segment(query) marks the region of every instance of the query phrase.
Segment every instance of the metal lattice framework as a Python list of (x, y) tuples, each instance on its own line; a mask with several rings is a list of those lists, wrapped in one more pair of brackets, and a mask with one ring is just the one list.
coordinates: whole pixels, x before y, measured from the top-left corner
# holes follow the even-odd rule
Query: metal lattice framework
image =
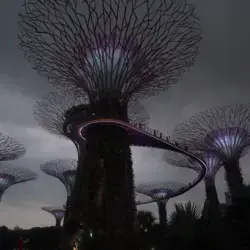
[(62, 207), (50, 206), (52, 207), (42, 207), (41, 209), (52, 214), (56, 219), (62, 219), (64, 217), (65, 209)]
[(17, 140), (6, 135), (0, 132), (0, 161), (2, 161), (13, 160), (21, 157), (25, 154), (26, 150), (24, 146), (17, 141)]
[(205, 111), (197, 115), (192, 117), (187, 121), (177, 126), (173, 133), (173, 138), (188, 146), (192, 150), (199, 150), (208, 152), (212, 152), (224, 161), (228, 161), (230, 159), (239, 159), (250, 144), (250, 113), (249, 104), (244, 105), (229, 105), (216, 108)]
[[(40, 126), (44, 128), (51, 133), (54, 134), (67, 137), (64, 130), (64, 125), (67, 121), (66, 111), (72, 109), (72, 107), (76, 107), (80, 105), (88, 105), (88, 98), (84, 93), (76, 94), (74, 92), (66, 91), (59, 92), (53, 92), (49, 93), (46, 97), (44, 97), (38, 102), (34, 108), (33, 114), (35, 119)], [(131, 124), (139, 123), (146, 124), (149, 119), (149, 115), (145, 109), (142, 105), (135, 101), (128, 102), (128, 117)], [(86, 117), (86, 119), (93, 119), (93, 117)]]
[(67, 191), (68, 198), (71, 194), (73, 187), (75, 179), (77, 168), (77, 161), (74, 159), (58, 159), (56, 160), (49, 161), (41, 165), (40, 169), (45, 173), (54, 177), (58, 179), (62, 182), (65, 187)]
[[(171, 181), (169, 182), (158, 182), (142, 184), (141, 184), (137, 186), (136, 185), (135, 192), (149, 196), (152, 200), (152, 202), (158, 201), (156, 202), (167, 200), (176, 196), (180, 190), (186, 187), (188, 185), (179, 182)], [(144, 203), (139, 202), (138, 201), (138, 205)]]
[[(169, 164), (176, 167), (188, 168), (193, 170), (197, 172), (198, 173), (201, 171), (200, 166), (193, 160), (189, 157), (180, 153), (172, 151), (166, 151), (164, 154), (164, 160)], [(214, 178), (217, 173), (219, 170), (223, 165), (222, 161), (218, 158), (215, 154), (206, 152), (196, 152), (195, 155), (201, 159), (206, 165), (207, 170), (205, 178)]]
[(7, 189), (13, 185), (20, 183), (38, 179), (37, 178), (37, 174), (29, 169), (18, 167), (14, 167), (10, 165), (1, 164), (0, 167), (0, 198), (1, 198), (3, 194)]
[(188, 68), (192, 66), (198, 53), (198, 45), (201, 39), (200, 30), (194, 10), (194, 6), (186, 3), (186, 0), (106, 0), (102, 1), (96, 0), (56, 0), (24, 0), (23, 12), (19, 14), (19, 20), (18, 24), (20, 32), (19, 36), (20, 46), (28, 60), (39, 73), (49, 79), (53, 85), (67, 87), (80, 87), (88, 96), (91, 103), (100, 99), (104, 93), (111, 95), (120, 95), (119, 100), (127, 102), (132, 96), (149, 96), (176, 82)]

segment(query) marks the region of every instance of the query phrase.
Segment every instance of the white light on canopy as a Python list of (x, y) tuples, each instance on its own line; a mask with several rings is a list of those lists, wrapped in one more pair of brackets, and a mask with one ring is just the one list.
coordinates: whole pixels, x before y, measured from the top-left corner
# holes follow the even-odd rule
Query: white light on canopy
[(57, 211), (53, 213), (57, 218), (59, 218), (63, 217), (65, 212), (63, 210), (61, 211)]
[(167, 195), (171, 193), (171, 190), (167, 189), (160, 189), (158, 190), (152, 190), (152, 196), (156, 198), (164, 198), (169, 196)]
[(128, 52), (123, 50), (119, 48), (114, 48), (110, 46), (108, 47), (95, 49), (87, 53), (86, 62), (86, 68), (88, 69), (89, 73), (93, 79), (96, 79), (96, 81), (101, 87), (109, 89), (122, 89), (123, 85), (124, 85), (124, 81), (130, 73), (133, 65), (133, 60), (131, 63), (131, 56)]
[(211, 140), (214, 148), (219, 151), (226, 156), (231, 156), (245, 147), (245, 138), (249, 137), (247, 132), (246, 131), (239, 128), (225, 128), (227, 129), (222, 129), (218, 131), (211, 136), (209, 140)]

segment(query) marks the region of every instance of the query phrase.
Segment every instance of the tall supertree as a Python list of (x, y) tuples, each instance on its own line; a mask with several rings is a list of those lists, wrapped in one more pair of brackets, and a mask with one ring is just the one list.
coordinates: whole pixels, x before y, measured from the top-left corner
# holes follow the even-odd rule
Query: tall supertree
[[(24, 11), (19, 15), (20, 45), (27, 58), (38, 72), (50, 80), (52, 84), (70, 89), (75, 92), (78, 88), (85, 92), (89, 100), (89, 115), (96, 114), (93, 119), (104, 118), (120, 120), (124, 122), (128, 122), (128, 100), (150, 96), (175, 83), (194, 62), (198, 51), (197, 45), (201, 39), (200, 31), (194, 11), (194, 6), (179, 0), (140, 0), (136, 1), (124, 0), (106, 0), (101, 2), (97, 0), (56, 0), (25, 0)], [(85, 133), (86, 149), (84, 164), (76, 179), (76, 192), (83, 190), (84, 206), (83, 213), (86, 226), (108, 234), (115, 247), (113, 239), (123, 235), (130, 235), (134, 230), (135, 210), (133, 173), (130, 146), (127, 132), (116, 126), (102, 126), (94, 125)], [(123, 245), (119, 240), (119, 246), (130, 248), (126, 244), (129, 240), (125, 240)], [(110, 218), (107, 222), (104, 218)]]
[(41, 209), (51, 214), (55, 217), (56, 222), (55, 226), (58, 227), (62, 226), (61, 225), (61, 222), (64, 216), (65, 210), (64, 208), (60, 207), (42, 207)]
[[(206, 195), (206, 200), (213, 205), (218, 208), (219, 204), (219, 202), (215, 184), (215, 181), (216, 175), (219, 170), (223, 165), (222, 161), (215, 154), (207, 152), (196, 152), (197, 157), (198, 157), (205, 162), (207, 170), (206, 175), (204, 179)], [(195, 161), (194, 162), (191, 158), (179, 153), (175, 152), (165, 152), (164, 156), (164, 160), (169, 164), (173, 166), (192, 169), (193, 170), (197, 172), (200, 172), (200, 168)]]
[[(167, 226), (167, 214), (166, 205), (169, 199), (179, 195), (179, 191), (184, 188), (185, 188), (186, 184), (181, 183), (171, 181), (173, 182), (160, 182), (150, 183), (138, 185), (135, 189), (136, 192), (145, 195), (149, 196), (153, 202), (157, 201), (156, 202), (158, 206), (160, 224), (163, 230), (165, 230)], [(141, 204), (139, 201), (138, 205), (143, 204), (143, 201)]]
[[(68, 204), (69, 203), (74, 184), (75, 178), (77, 171), (77, 161), (73, 159), (59, 159), (55, 160), (49, 161), (41, 165), (41, 170), (45, 173), (54, 177), (60, 180), (65, 187), (67, 192), (67, 196), (66, 207), (67, 209)], [(65, 219), (67, 216), (67, 210), (66, 209), (65, 215)]]
[[(56, 135), (61, 136), (72, 141), (75, 145), (77, 149), (78, 153), (78, 165), (82, 166), (82, 162), (85, 150), (85, 141), (78, 135), (79, 124), (83, 123), (86, 121), (93, 119), (94, 113), (90, 114), (87, 111), (89, 107), (87, 98), (85, 94), (80, 92), (74, 93), (65, 90), (58, 92), (52, 92), (38, 101), (34, 109), (34, 117), (38, 124), (49, 132)], [(149, 116), (145, 108), (136, 101), (130, 101), (128, 104), (128, 120), (130, 124), (148, 124)], [(65, 218), (67, 219), (67, 212), (66, 210)]]
[(244, 154), (250, 143), (250, 112), (249, 105), (227, 105), (205, 111), (195, 116), (191, 117), (188, 121), (178, 125), (174, 131), (173, 136), (176, 140), (187, 145), (190, 145), (190, 150), (197, 150), (212, 153), (222, 160), (224, 167), (229, 190), (233, 200), (240, 198), (246, 195), (246, 192), (239, 164), (239, 160)]
[(10, 165), (2, 164), (0, 166), (0, 199), (2, 199), (2, 197), (5, 191), (10, 187), (16, 184), (33, 180), (36, 180), (37, 178), (37, 174), (34, 172), (28, 169), (19, 167), (14, 167)]
[(0, 132), (0, 161), (4, 161), (13, 160), (22, 157), (25, 153), (26, 151), (23, 145), (18, 142), (17, 140), (10, 137)]

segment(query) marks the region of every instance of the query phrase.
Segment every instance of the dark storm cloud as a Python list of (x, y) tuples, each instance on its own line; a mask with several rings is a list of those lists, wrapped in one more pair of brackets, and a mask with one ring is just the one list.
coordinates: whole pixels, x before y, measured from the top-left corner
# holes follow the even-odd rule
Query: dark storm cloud
[[(39, 210), (42, 205), (59, 205), (65, 202), (66, 191), (60, 182), (41, 173), (39, 169), (40, 164), (50, 159), (56, 159), (62, 157), (76, 157), (75, 148), (68, 142), (48, 134), (43, 130), (36, 127), (32, 115), (32, 108), (35, 102), (45, 93), (53, 89), (45, 79), (38, 76), (31, 68), (18, 47), (17, 32), (17, 14), (23, 1), (0, 1), (0, 30), (1, 34), (0, 47), (0, 111), (1, 118), (0, 130), (19, 139), (27, 148), (27, 154), (25, 158), (14, 163), (22, 165), (39, 172), (39, 180), (14, 186), (7, 191), (0, 207), (0, 224), (5, 224), (11, 226), (19, 225), (23, 227), (29, 227), (37, 225), (53, 223), (49, 214)], [(151, 126), (169, 135), (176, 125), (181, 121), (207, 108), (226, 103), (235, 103), (248, 102), (250, 90), (248, 63), (250, 55), (249, 45), (250, 41), (250, 35), (248, 26), (250, 22), (249, 10), (250, 4), (248, 0), (235, 1), (231, 0), (192, 0), (197, 6), (197, 13), (200, 18), (204, 36), (197, 62), (178, 84), (159, 96), (146, 101), (145, 104), (151, 116)], [(140, 182), (152, 180), (172, 180), (189, 181), (193, 174), (186, 171), (172, 168), (162, 161), (162, 152), (154, 149), (141, 149), (135, 148), (133, 154), (135, 167), (136, 181)], [(171, 209), (173, 202), (192, 200), (202, 205), (204, 198), (204, 185), (202, 183), (187, 193), (170, 201), (169, 205)], [(216, 179), (220, 200), (224, 200), (225, 181), (223, 177), (224, 173), (221, 169)], [(246, 180), (250, 180), (250, 172), (247, 168), (248, 156), (241, 160)], [(150, 209), (157, 212), (156, 204), (139, 207), (142, 209)]]

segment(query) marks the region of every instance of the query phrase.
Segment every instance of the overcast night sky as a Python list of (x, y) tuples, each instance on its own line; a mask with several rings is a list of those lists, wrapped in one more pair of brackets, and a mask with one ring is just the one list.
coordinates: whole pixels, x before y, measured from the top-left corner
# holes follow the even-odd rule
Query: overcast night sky
[[(25, 228), (37, 226), (52, 225), (54, 221), (51, 215), (41, 210), (40, 206), (60, 205), (64, 204), (66, 197), (66, 190), (58, 180), (43, 174), (40, 170), (40, 164), (46, 161), (61, 158), (76, 158), (76, 150), (71, 142), (51, 135), (37, 126), (32, 116), (32, 109), (35, 103), (42, 96), (54, 88), (35, 72), (24, 58), (22, 51), (18, 48), (17, 31), (17, 14), (20, 10), (22, 0), (10, 0), (0, 2), (0, 117), (1, 115), (0, 131), (16, 138), (27, 147), (27, 152), (24, 158), (14, 161), (13, 165), (28, 167), (39, 174), (39, 180), (16, 185), (8, 189), (4, 195), (0, 207), (0, 226), (5, 225), (9, 227), (19, 226)], [(200, 18), (203, 29), (203, 40), (200, 47), (200, 54), (195, 65), (190, 72), (185, 74), (183, 80), (158, 97), (148, 100), (145, 105), (150, 114), (150, 126), (170, 135), (176, 125), (181, 121), (207, 108), (214, 107), (221, 104), (242, 103), (250, 101), (250, 74), (249, 65), (250, 51), (249, 47), (250, 41), (249, 25), (250, 21), (249, 11), (250, 7), (249, 0), (236, 1), (232, 0), (190, 0), (197, 5), (197, 13)], [(173, 168), (165, 164), (162, 160), (162, 151), (151, 149), (141, 149), (135, 148), (133, 153), (136, 182), (163, 180), (189, 181), (192, 174), (186, 170)], [(204, 201), (204, 185), (202, 183), (189, 192), (172, 200), (167, 204), (170, 211), (174, 202), (184, 202), (190, 200), (202, 205)], [(223, 168), (217, 175), (216, 182), (221, 203), (224, 201), (224, 192), (226, 188), (223, 176)], [(250, 171), (247, 167), (250, 153), (241, 162), (243, 169), (245, 181), (250, 183)], [(157, 212), (156, 204), (139, 207), (142, 209), (149, 209)]]

